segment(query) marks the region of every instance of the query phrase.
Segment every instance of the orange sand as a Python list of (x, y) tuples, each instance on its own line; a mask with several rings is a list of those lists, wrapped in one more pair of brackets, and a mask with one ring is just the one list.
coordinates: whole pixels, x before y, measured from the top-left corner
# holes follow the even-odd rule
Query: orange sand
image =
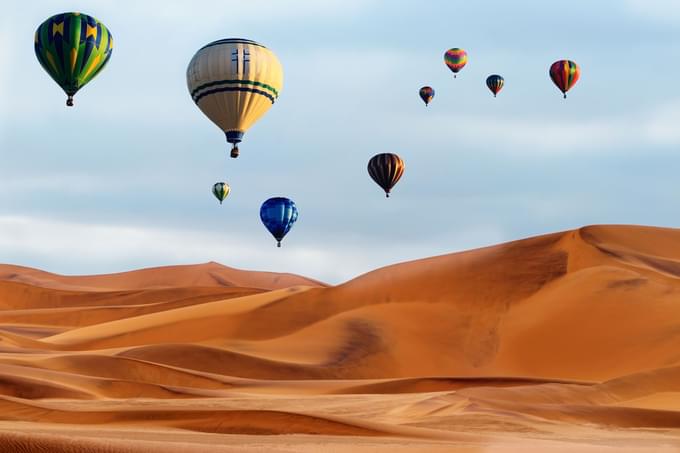
[(0, 265), (0, 452), (391, 452), (413, 451), (468, 452), (680, 451), (680, 230), (621, 226), (592, 226), (487, 248), (394, 265), (334, 287), (294, 275), (242, 271), (215, 264), (165, 267), (98, 276), (62, 276), (18, 266)]

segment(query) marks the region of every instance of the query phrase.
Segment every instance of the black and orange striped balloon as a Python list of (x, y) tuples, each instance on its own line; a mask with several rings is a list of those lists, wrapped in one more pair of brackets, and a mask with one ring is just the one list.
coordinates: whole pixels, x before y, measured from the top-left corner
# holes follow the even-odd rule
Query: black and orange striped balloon
[(504, 85), (504, 79), (502, 76), (495, 74), (489, 76), (486, 80), (486, 85), (493, 94), (495, 98), (499, 92), (500, 92)]
[(424, 86), (419, 90), (419, 94), (421, 98), (424, 102), (426, 106), (430, 103), (433, 98), (435, 93), (433, 88), (429, 86)]
[(404, 162), (398, 155), (391, 153), (383, 153), (373, 156), (368, 163), (368, 172), (372, 179), (385, 191), (386, 197), (389, 197), (390, 191), (400, 179), (404, 172), (405, 166)]

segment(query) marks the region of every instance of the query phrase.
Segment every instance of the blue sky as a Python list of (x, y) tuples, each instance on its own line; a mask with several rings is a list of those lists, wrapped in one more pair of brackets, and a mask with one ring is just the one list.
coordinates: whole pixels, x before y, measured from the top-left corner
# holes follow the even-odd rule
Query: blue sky
[[(674, 91), (680, 63), (680, 3), (670, 0), (571, 1), (566, 9), (546, 1), (418, 1), (337, 0), (167, 1), (32, 1), (29, 9), (24, 2), (9, 0), (0, 21), (0, 261), (71, 274), (111, 272), (146, 266), (213, 261), (240, 268), (300, 273), (334, 283), (387, 264), (597, 223), (623, 223), (674, 226), (679, 224), (680, 98)], [(247, 133), (239, 160), (230, 160), (223, 134), (193, 105), (185, 86), (185, 68), (198, 47), (223, 37), (244, 37), (261, 42), (276, 52), (285, 70), (284, 88), (278, 103)], [(40, 68), (33, 51), (33, 30), (50, 15), (71, 10), (86, 12), (106, 23), (117, 44), (107, 68), (77, 95), (74, 109), (64, 107), (65, 95)], [(301, 217), (280, 250), (259, 222), (258, 209), (266, 197), (286, 195), (297, 202)], [(366, 173), (366, 161), (378, 152), (396, 152), (406, 160), (406, 174), (388, 201)], [(573, 59), (582, 67), (581, 79), (565, 102), (546, 74), (550, 63), (561, 58)], [(469, 63), (455, 81), (443, 62), (442, 54), (450, 47), (463, 47), (469, 52)], [(490, 73), (503, 74), (507, 85), (495, 100), (483, 84)], [(209, 189), (219, 179), (233, 186), (229, 199), (220, 208)], [(436, 88), (434, 102), (426, 109), (416, 94), (423, 84)]]

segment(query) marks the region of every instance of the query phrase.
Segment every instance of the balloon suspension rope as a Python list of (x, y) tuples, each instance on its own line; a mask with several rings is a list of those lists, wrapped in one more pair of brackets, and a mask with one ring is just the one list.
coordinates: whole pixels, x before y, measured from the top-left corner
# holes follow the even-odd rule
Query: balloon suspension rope
[(66, 105), (72, 107), (74, 104), (73, 100), (73, 96), (72, 95), (68, 95), (67, 102), (66, 100)]

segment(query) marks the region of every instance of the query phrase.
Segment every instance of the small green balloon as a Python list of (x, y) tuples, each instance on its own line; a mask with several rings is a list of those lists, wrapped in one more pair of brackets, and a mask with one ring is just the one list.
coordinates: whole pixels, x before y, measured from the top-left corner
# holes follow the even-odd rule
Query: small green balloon
[(215, 197), (220, 201), (220, 205), (226, 199), (230, 192), (230, 186), (225, 182), (218, 182), (213, 185), (212, 192)]

